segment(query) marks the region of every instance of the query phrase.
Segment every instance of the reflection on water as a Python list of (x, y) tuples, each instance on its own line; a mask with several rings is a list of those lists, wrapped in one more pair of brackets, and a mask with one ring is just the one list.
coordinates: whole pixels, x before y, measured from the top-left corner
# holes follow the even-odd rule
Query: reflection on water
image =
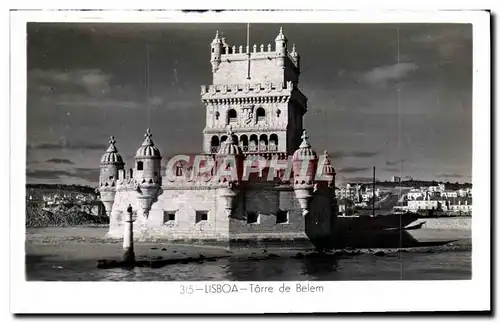
[(217, 281), (221, 280), (238, 281), (280, 281), (321, 280), (394, 280), (471, 279), (471, 252), (443, 252), (441, 253), (403, 253), (380, 257), (367, 254), (344, 257), (312, 258), (295, 259), (288, 257), (280, 257), (261, 260), (253, 260), (246, 258), (226, 258), (211, 262), (169, 265), (162, 268), (153, 269), (145, 267), (128, 270), (124, 269), (97, 269), (94, 262), (54, 262), (39, 257), (35, 258), (27, 257), (26, 268), (27, 280), (70, 281)]

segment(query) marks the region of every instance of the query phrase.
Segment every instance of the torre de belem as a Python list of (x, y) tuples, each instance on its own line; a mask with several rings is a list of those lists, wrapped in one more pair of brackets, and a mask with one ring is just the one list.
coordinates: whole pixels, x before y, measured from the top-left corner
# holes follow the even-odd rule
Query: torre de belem
[[(135, 168), (125, 171), (125, 164), (117, 149), (115, 140), (111, 136), (110, 145), (100, 162), (99, 194), (110, 220), (108, 236), (113, 239), (123, 237), (123, 227), (127, 208), (130, 204), (136, 214), (134, 225), (135, 236), (139, 239), (158, 239), (174, 241), (197, 241), (201, 242), (222, 241), (276, 240), (281, 241), (307, 240), (312, 242), (330, 239), (337, 213), (337, 201), (335, 195), (335, 172), (326, 153), (319, 155), (313, 150), (306, 132), (303, 128), (303, 117), (307, 111), (307, 97), (299, 90), (300, 57), (293, 44), (291, 51), (281, 28), (273, 45), (231, 46), (217, 33), (210, 46), (213, 78), (212, 85), (201, 87), (201, 99), (206, 109), (206, 123), (203, 133), (203, 153), (196, 157), (216, 165), (211, 171), (201, 174), (201, 167), (193, 167), (191, 161), (180, 159), (177, 164), (165, 160), (166, 170), (161, 174), (162, 154), (153, 141), (150, 129), (146, 131), (145, 139), (135, 154)], [(235, 162), (236, 176), (216, 176), (222, 162), (228, 157)]]

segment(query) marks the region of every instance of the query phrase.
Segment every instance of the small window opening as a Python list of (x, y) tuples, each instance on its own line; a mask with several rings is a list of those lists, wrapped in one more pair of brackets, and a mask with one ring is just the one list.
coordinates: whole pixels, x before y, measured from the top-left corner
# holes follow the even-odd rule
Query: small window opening
[(276, 222), (277, 224), (282, 223), (288, 223), (288, 211), (279, 210), (276, 215)]
[(247, 223), (257, 223), (258, 221), (258, 213), (256, 212), (247, 212)]
[(164, 211), (163, 222), (163, 223), (174, 222), (176, 217), (176, 212), (174, 211)]
[(208, 219), (208, 212), (206, 211), (196, 211), (196, 223), (198, 223), (202, 221), (207, 221)]
[(144, 162), (141, 161), (137, 162), (137, 170), (143, 170), (143, 163)]

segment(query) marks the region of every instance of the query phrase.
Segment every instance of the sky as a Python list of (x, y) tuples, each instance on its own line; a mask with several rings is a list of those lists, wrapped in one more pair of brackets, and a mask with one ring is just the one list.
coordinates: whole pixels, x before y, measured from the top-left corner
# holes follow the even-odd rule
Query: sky
[[(465, 24), (251, 24), (250, 44), (273, 44), (281, 25), (290, 45), (294, 43), (301, 58), (300, 90), (308, 97), (308, 111), (303, 120), (313, 149), (320, 153), (327, 149), (337, 173), (337, 183), (369, 180), (375, 165), (378, 180), (391, 180), (392, 176), (409, 176), (415, 179), (457, 182), (472, 182), (472, 26)], [(27, 33), (27, 182), (97, 185), (100, 158), (108, 146), (109, 136), (116, 136), (116, 145), (128, 168), (133, 168), (133, 156), (142, 143), (146, 128), (151, 127), (154, 141), (164, 156), (172, 156), (179, 153), (196, 153), (202, 151), (202, 132), (205, 125), (205, 109), (200, 99), (200, 85), (211, 85), (210, 44), (217, 30), (225, 36), (228, 43), (238, 46), (246, 44), (246, 24), (183, 24), (28, 23)], [(146, 46), (150, 46), (149, 77), (146, 72)]]

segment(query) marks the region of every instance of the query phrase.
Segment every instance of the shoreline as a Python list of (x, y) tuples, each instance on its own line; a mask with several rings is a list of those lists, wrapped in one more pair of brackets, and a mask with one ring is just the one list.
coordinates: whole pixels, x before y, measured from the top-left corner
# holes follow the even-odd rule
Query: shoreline
[[(278, 257), (299, 259), (310, 257), (346, 257), (360, 255), (387, 256), (391, 257), (403, 253), (431, 253), (454, 252), (467, 252), (472, 250), (472, 243), (470, 232), (463, 230), (450, 230), (420, 229), (415, 231), (421, 235), (420, 240), (429, 240), (429, 244), (424, 246), (418, 246), (390, 248), (339, 248), (320, 254), (310, 247), (256, 246), (240, 246), (181, 243), (174, 243), (166, 241), (150, 242), (136, 242), (134, 245), (137, 261), (159, 261), (175, 263), (214, 261), (223, 258), (233, 258), (259, 261)], [(100, 259), (115, 261), (120, 259), (123, 252), (121, 240), (102, 238), (107, 228), (87, 227), (79, 227), (65, 228), (49, 228), (39, 229), (27, 228), (25, 244), (26, 263), (46, 262), (53, 263), (80, 262), (88, 262), (95, 265)], [(436, 237), (443, 237), (440, 242)], [(450, 237), (457, 238), (450, 241)]]

